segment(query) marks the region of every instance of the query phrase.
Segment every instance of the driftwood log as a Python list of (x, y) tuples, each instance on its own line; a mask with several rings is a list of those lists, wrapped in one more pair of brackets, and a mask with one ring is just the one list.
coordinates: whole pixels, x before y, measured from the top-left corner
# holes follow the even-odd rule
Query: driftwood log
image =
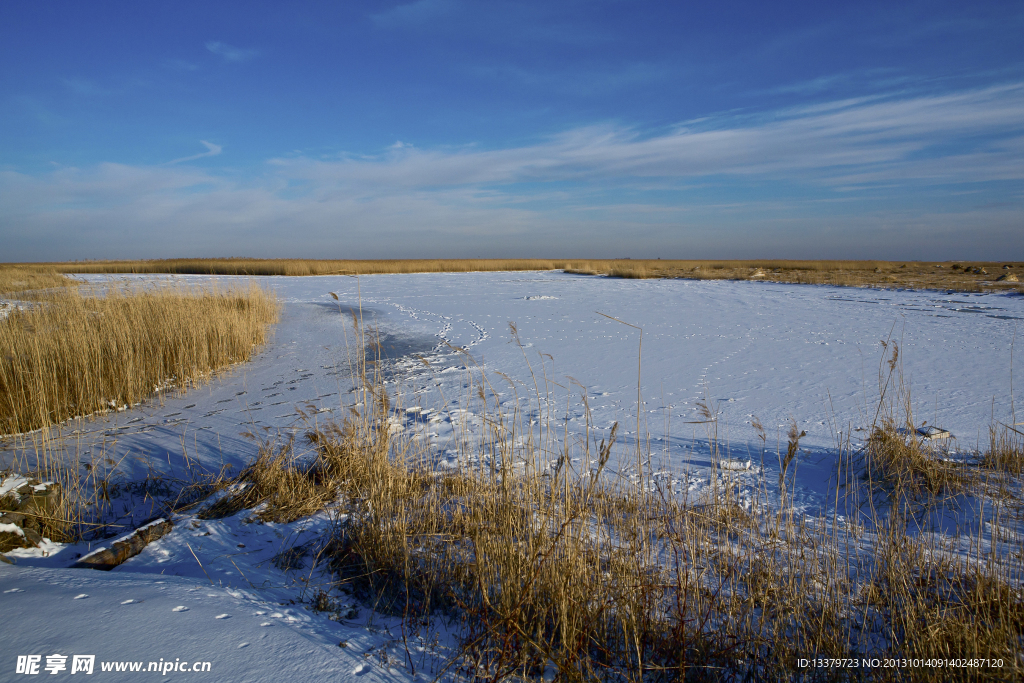
[(143, 526), (128, 535), (116, 540), (108, 547), (98, 549), (82, 557), (72, 566), (76, 568), (89, 568), (101, 570), (110, 570), (132, 557), (140, 553), (146, 545), (162, 537), (171, 530), (172, 524), (170, 520), (161, 518)]

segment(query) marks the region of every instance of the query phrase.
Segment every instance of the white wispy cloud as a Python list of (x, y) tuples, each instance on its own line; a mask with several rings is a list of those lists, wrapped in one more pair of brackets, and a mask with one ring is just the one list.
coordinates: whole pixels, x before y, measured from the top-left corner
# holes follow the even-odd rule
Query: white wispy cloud
[(176, 164), (208, 157), (216, 156), (221, 154), (223, 147), (204, 140), (200, 140), (201, 144), (207, 148), (207, 151), (202, 153), (180, 158), (167, 162), (167, 165)]
[(239, 63), (251, 60), (259, 54), (257, 50), (253, 49), (246, 49), (235, 47), (219, 41), (210, 40), (205, 43), (207, 50), (214, 54), (221, 56), (225, 61)]
[[(1024, 195), (1003, 189), (1006, 181), (1024, 181), (1024, 82), (931, 95), (893, 93), (782, 109), (753, 116), (710, 116), (656, 132), (615, 125), (584, 126), (526, 145), (494, 149), (475, 146), (432, 148), (396, 143), (375, 156), (344, 156), (331, 160), (297, 157), (274, 159), (246, 180), (177, 163), (220, 154), (222, 147), (203, 141), (208, 151), (155, 167), (102, 164), (86, 169), (61, 168), (43, 175), (0, 171), (0, 243), (23, 259), (176, 254), (187, 243), (194, 253), (237, 253), (240, 242), (262, 255), (335, 255), (384, 256), (513, 254), (517, 245), (545, 245), (541, 250), (578, 255), (621, 255), (624, 234), (637, 247), (658, 255), (669, 247), (707, 256), (748, 255), (771, 244), (773, 253), (800, 256), (935, 258), (1024, 250)], [(976, 200), (959, 191), (981, 189)], [(70, 253), (50, 254), (57, 244)]]
[[(660, 134), (646, 135), (633, 128), (606, 125), (577, 128), (529, 146), (500, 149), (393, 149), (380, 157), (328, 161), (300, 158), (273, 160), (285, 173), (326, 184), (370, 184), (403, 189), (597, 179), (668, 177), (684, 179), (723, 175), (788, 177), (820, 184), (850, 184), (856, 175), (864, 182), (896, 181), (903, 183), (941, 178), (943, 182), (975, 182), (995, 179), (1024, 178), (1024, 160), (1014, 147), (979, 140), (1012, 138), (1024, 133), (1024, 84), (1017, 84), (931, 96), (862, 98), (776, 111), (753, 120), (714, 117)], [(976, 163), (985, 158), (991, 167)]]

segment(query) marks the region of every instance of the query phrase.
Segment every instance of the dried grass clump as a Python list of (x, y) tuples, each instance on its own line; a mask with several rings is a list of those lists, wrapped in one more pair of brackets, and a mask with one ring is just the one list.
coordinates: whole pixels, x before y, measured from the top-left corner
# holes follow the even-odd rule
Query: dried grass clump
[(982, 459), (983, 467), (1017, 476), (1024, 474), (1024, 435), (1020, 430), (1008, 425), (994, 425), (989, 429), (990, 437), (989, 448)]
[[(338, 483), (347, 516), (319, 554), (339, 585), (353, 590), (377, 610), (401, 617), (413, 633), (438, 612), (462, 623), (463, 649), (452, 666), (471, 676), (497, 681), (516, 676), (534, 680), (553, 670), (563, 680), (657, 680), (786, 679), (807, 673), (796, 665), (798, 658), (967, 657), (1002, 659), (1003, 669), (981, 667), (971, 673), (981, 678), (1010, 680), (1024, 671), (1016, 654), (1024, 643), (1024, 599), (1014, 583), (1022, 568), (1020, 558), (948, 559), (930, 541), (906, 535), (906, 518), (876, 519), (866, 548), (851, 551), (852, 539), (824, 518), (811, 525), (790, 515), (739, 507), (724, 488), (709, 499), (690, 501), (564, 471), (542, 477), (530, 472), (485, 467), (439, 478), (407, 466), (401, 454), (363, 442), (369, 453), (352, 450), (354, 424), (309, 435), (326, 460), (343, 456), (351, 463)], [(903, 668), (898, 672), (872, 672), (871, 677), (907, 680), (943, 680), (936, 670)]]
[(157, 290), (125, 291), (114, 289), (101, 296), (85, 296), (75, 290), (61, 290), (39, 300), (30, 308), (12, 311), (0, 324), (0, 347), (5, 351), (0, 360), (0, 435), (26, 432), (99, 411), (133, 405), (169, 383), (182, 388), (193, 382), (205, 380), (213, 370), (248, 359), (266, 335), (267, 326), (278, 318), (276, 298), (253, 285), (248, 290), (226, 291)]
[(910, 503), (935, 500), (943, 496), (955, 495), (967, 491), (979, 478), (962, 464), (949, 460), (948, 443), (930, 441), (919, 436), (914, 420), (909, 387), (905, 384), (898, 342), (890, 340), (882, 343), (886, 352), (879, 367), (879, 381), (880, 399), (869, 437), (861, 453), (863, 472), (873, 495), (880, 494), (892, 501)]
[[(866, 626), (886, 635), (891, 656), (914, 658), (958, 658), (1003, 659), (1003, 668), (983, 668), (973, 672), (971, 678), (977, 680), (1013, 680), (1024, 673), (1024, 664), (1019, 656), (1024, 642), (1024, 594), (1013, 585), (1019, 580), (1020, 564), (1007, 564), (1006, 559), (990, 555), (980, 562), (947, 555), (922, 540), (906, 536), (901, 524), (891, 523), (881, 529), (874, 546), (874, 566), (861, 591)], [(911, 680), (946, 680), (960, 676), (963, 672), (912, 671)]]
[(610, 277), (633, 279), (645, 279), (654, 277), (653, 273), (644, 265), (640, 264), (626, 263), (613, 266), (609, 269), (607, 273)]
[(0, 297), (6, 296), (31, 294), (39, 290), (76, 286), (78, 283), (71, 279), (66, 277), (54, 268), (17, 267), (0, 265)]
[[(200, 519), (219, 519), (233, 515), (243, 510), (259, 508), (255, 516), (264, 521), (286, 523), (317, 513), (333, 500), (336, 494), (330, 483), (314, 464), (304, 463), (295, 452), (293, 440), (279, 447), (269, 443), (261, 444), (255, 461), (248, 465), (230, 485), (224, 495), (196, 516)], [(215, 488), (222, 488), (226, 485), (221, 482)]]
[(943, 459), (939, 449), (917, 437), (912, 428), (912, 421), (899, 423), (887, 418), (873, 428), (864, 451), (865, 474), (873, 486), (884, 489), (889, 497), (917, 499), (923, 496), (938, 496), (963, 492), (971, 481), (965, 468)]
[[(659, 609), (649, 601), (662, 592), (667, 573), (656, 564), (647, 532), (636, 526), (637, 500), (561, 470), (548, 478), (513, 472), (507, 467), (485, 468), (439, 478), (420, 473), (376, 448), (356, 476), (346, 479), (342, 494), (354, 510), (328, 545), (331, 567), (338, 579), (371, 599), (375, 609), (406, 616), (413, 624), (439, 610), (461, 621), (466, 645), (461, 666), (470, 666), (478, 675), (500, 679), (510, 675), (538, 676), (550, 662), (561, 673), (588, 678), (603, 677), (606, 667), (642, 669), (653, 652), (674, 649), (671, 635), (654, 622)], [(316, 433), (312, 438), (327, 458), (344, 451), (348, 432), (335, 430), (332, 434)], [(641, 652), (634, 651), (634, 636), (641, 637)]]

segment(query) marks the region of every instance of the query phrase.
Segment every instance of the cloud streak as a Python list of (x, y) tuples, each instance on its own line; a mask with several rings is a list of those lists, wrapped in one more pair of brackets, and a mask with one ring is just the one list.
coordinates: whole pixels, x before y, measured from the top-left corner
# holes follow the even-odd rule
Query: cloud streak
[(369, 183), (407, 189), (468, 185), (663, 177), (689, 179), (711, 176), (785, 176), (818, 185), (833, 186), (855, 183), (950, 183), (1024, 179), (1024, 159), (1013, 140), (1024, 134), (1024, 83), (980, 90), (932, 96), (851, 100), (776, 111), (756, 120), (712, 119), (678, 127), (661, 135), (645, 136), (634, 129), (610, 126), (594, 126), (571, 130), (534, 145), (494, 150), (463, 149), (445, 150), (399, 149), (381, 157), (327, 161), (306, 159), (274, 160), (290, 174), (325, 183)]
[(202, 153), (180, 158), (167, 162), (166, 165), (171, 165), (195, 160), (203, 158), (217, 156), (221, 154), (223, 148), (219, 145), (214, 144), (204, 140), (199, 140), (207, 149), (207, 151)]

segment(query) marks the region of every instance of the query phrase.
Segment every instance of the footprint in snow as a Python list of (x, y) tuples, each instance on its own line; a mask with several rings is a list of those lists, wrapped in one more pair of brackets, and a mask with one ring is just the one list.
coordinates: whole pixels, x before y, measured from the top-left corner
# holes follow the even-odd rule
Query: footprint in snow
[(184, 606), (178, 606), (174, 608), (173, 607), (172, 612), (182, 612), (187, 611), (190, 609), (188, 607)]
[(75, 600), (85, 599), (89, 597), (89, 595), (84, 593), (78, 595), (73, 598)]

